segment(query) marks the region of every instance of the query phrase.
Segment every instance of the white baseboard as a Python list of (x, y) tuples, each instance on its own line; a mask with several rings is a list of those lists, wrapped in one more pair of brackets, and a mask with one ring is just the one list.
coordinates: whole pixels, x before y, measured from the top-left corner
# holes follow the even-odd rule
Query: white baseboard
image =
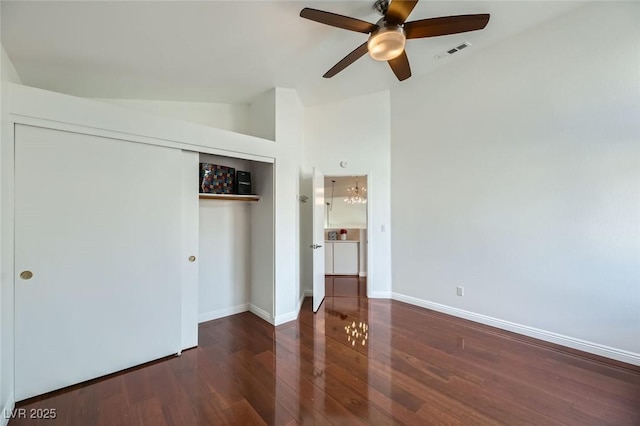
[(291, 321), (296, 320), (301, 309), (305, 297), (311, 297), (314, 293), (310, 290), (304, 290), (300, 298), (295, 311), (279, 316), (275, 318), (270, 314), (257, 306), (249, 304), (243, 304), (217, 310), (204, 313), (199, 315), (198, 319), (200, 323), (217, 319), (236, 314), (249, 311), (266, 321), (274, 325), (279, 325)]
[(519, 324), (441, 304), (424, 300), (394, 292), (391, 297), (395, 300), (418, 306), (487, 325), (563, 346), (631, 364), (640, 366), (640, 354), (627, 351), (555, 333)]
[(369, 297), (372, 298), (391, 299), (392, 297), (392, 292), (388, 291), (371, 291)]
[(245, 312), (249, 310), (249, 304), (242, 304), (217, 310), (199, 314), (198, 318), (198, 322), (200, 323), (240, 313)]
[(299, 314), (300, 311), (303, 303), (306, 296), (305, 291), (303, 291), (300, 296), (296, 309), (297, 313)]
[(274, 327), (285, 323), (288, 322), (296, 320), (298, 318), (299, 310), (295, 311), (275, 317), (275, 319), (273, 323)]
[(273, 325), (275, 325), (273, 316), (266, 311), (252, 304), (249, 304), (249, 311), (256, 315), (262, 319)]
[(2, 426), (6, 426), (8, 423), (13, 413), (15, 408), (15, 404), (14, 393), (11, 391), (3, 407), (2, 414), (2, 423), (1, 421)]
[(274, 321), (274, 325), (277, 326), (287, 322), (296, 320), (298, 317), (304, 300), (308, 293), (312, 296), (313, 292), (309, 290), (306, 290), (302, 292), (295, 311), (287, 314), (281, 315), (276, 317)]
[(359, 272), (359, 277), (366, 277), (367, 275), (367, 273), (365, 272)]

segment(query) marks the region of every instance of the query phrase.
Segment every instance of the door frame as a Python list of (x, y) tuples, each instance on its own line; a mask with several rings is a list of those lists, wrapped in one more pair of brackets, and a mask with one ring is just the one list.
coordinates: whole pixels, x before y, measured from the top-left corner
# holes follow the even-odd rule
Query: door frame
[[(371, 190), (372, 186), (372, 171), (360, 172), (355, 171), (351, 172), (345, 172), (343, 173), (329, 173), (325, 174), (325, 178), (340, 177), (353, 177), (357, 176), (360, 177), (364, 176), (366, 178), (367, 192), (366, 215), (367, 222), (366, 235), (366, 255), (367, 265), (366, 269), (367, 289), (367, 298), (371, 298), (371, 288), (370, 283), (372, 278), (371, 253), (371, 248), (373, 245), (371, 230), (372, 218), (372, 194), (376, 192)], [(324, 219), (326, 224), (326, 208), (324, 211)], [(327, 198), (326, 195), (326, 186), (325, 189), (325, 202)]]
[[(311, 214), (312, 230), (311, 246), (312, 250), (311, 254), (312, 284), (312, 310), (314, 314), (318, 312), (320, 307), (324, 301), (326, 294), (326, 288), (325, 267), (326, 263), (325, 248), (326, 244), (324, 236), (326, 218), (325, 199), (326, 201), (325, 174), (317, 167), (313, 167), (311, 180), (312, 186), (312, 210)], [(320, 197), (318, 196), (321, 191), (322, 195), (322, 214), (319, 213), (319, 205)], [(322, 260), (322, 272), (318, 270), (320, 260)], [(319, 236), (318, 231), (321, 223), (323, 225)], [(322, 273), (322, 279), (320, 279), (320, 272)], [(322, 296), (320, 299), (320, 292)]]

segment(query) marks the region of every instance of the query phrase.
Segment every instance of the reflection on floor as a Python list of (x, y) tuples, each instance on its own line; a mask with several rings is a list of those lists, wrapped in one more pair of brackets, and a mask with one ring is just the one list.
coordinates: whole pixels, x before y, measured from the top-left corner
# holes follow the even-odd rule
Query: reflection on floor
[(325, 275), (325, 297), (367, 297), (366, 282), (366, 277), (359, 277), (355, 275)]
[(307, 297), (297, 320), (275, 327), (248, 312), (200, 324), (199, 347), (183, 354), (17, 404), (28, 413), (39, 413), (38, 409), (55, 409), (56, 419), (12, 418), (10, 425), (42, 424), (51, 425), (284, 425), (307, 424), (374, 425), (406, 424), (489, 425), (640, 425), (640, 368), (598, 359), (486, 326), (395, 301), (363, 298), (327, 297), (316, 314), (312, 314), (311, 299)]

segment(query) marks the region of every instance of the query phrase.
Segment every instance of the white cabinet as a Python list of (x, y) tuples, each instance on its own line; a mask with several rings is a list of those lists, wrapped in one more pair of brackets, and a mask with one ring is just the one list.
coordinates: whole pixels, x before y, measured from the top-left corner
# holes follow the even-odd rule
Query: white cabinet
[(333, 274), (333, 270), (334, 266), (333, 260), (334, 246), (332, 242), (325, 242), (325, 274), (329, 275)]
[(359, 241), (333, 241), (331, 242), (325, 242), (325, 273), (329, 275), (358, 275), (359, 247)]

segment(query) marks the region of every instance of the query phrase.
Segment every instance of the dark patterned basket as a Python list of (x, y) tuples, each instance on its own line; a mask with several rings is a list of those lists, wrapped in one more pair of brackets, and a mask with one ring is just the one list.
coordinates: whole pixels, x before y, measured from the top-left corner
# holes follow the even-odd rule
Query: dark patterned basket
[(230, 167), (217, 165), (208, 163), (200, 163), (200, 186), (199, 193), (226, 194), (230, 194), (234, 193), (234, 189), (235, 169)]

